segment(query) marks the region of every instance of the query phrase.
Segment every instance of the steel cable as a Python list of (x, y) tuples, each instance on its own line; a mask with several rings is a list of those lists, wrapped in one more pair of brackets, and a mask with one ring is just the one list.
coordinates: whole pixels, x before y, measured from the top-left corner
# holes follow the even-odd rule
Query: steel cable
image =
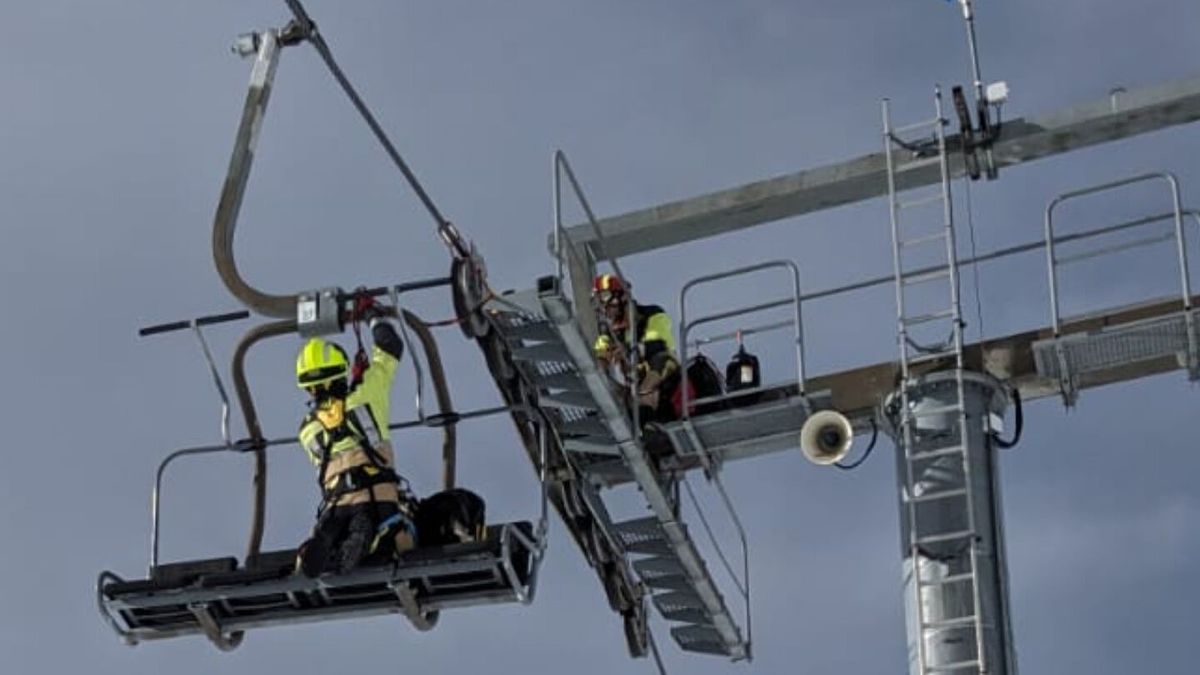
[(328, 45), (318, 31), (316, 25), (298, 0), (284, 0), (300, 25), (303, 36), (315, 47), (320, 56), (395, 165), (403, 175), (412, 189), (421, 201), (440, 229), (449, 225), (447, 221), (366, 105), (335, 60)]

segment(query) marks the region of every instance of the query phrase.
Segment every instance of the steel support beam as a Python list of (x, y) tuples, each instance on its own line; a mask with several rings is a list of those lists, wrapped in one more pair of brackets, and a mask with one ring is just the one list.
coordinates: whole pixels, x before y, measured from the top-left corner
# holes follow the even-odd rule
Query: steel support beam
[[(875, 153), (844, 162), (806, 170), (599, 220), (607, 255), (620, 256), (649, 251), (876, 197), (886, 192), (886, 168), (883, 153)], [(992, 150), (997, 167), (1006, 167), (1200, 119), (1200, 77), (1111, 94), (1104, 99), (1039, 116), (1005, 121)], [(908, 155), (900, 157), (895, 170), (898, 190), (906, 190), (940, 181), (937, 157), (916, 158)], [(576, 245), (588, 245), (596, 254), (595, 235), (589, 224), (570, 227), (566, 233)], [(955, 177), (965, 174), (961, 152), (953, 152), (950, 170)], [(947, 144), (953, 149), (961, 147), (960, 137), (950, 136)]]

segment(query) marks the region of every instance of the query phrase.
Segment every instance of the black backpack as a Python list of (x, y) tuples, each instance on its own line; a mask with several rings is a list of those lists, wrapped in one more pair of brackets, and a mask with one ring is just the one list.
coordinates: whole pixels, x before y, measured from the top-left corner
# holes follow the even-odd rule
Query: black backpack
[[(689, 359), (686, 371), (687, 378), (692, 388), (689, 399), (693, 401), (722, 395), (725, 393), (724, 381), (718, 368), (711, 360), (702, 354), (697, 354)], [(726, 401), (712, 401), (695, 406), (692, 410), (692, 414), (699, 415), (726, 408)]]
[(471, 491), (459, 487), (434, 494), (420, 501), (416, 513), (416, 522), (419, 546), (435, 546), (479, 540), (484, 537), (485, 521), (485, 503), (483, 499)]

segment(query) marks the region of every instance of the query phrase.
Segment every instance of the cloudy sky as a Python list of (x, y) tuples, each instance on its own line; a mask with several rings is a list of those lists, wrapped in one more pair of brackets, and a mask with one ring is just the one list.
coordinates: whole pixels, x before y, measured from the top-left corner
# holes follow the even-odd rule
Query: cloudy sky
[[(149, 497), (155, 464), (172, 448), (218, 441), (218, 406), (196, 345), (184, 334), (139, 341), (138, 326), (237, 308), (211, 267), (211, 223), (250, 68), (227, 51), (235, 34), (284, 22), (282, 1), (43, 0), (0, 6), (0, 221), (7, 235), (0, 252), (5, 314), (0, 340), (12, 380), (4, 395), (8, 466), (0, 474), (0, 643), (6, 672), (241, 673), (375, 669), (439, 672), (653, 672), (652, 662), (631, 660), (598, 584), (556, 521), (536, 604), (455, 611), (427, 635), (394, 618), (259, 631), (231, 655), (218, 653), (200, 637), (124, 648), (96, 614), (92, 592), (100, 568), (139, 577), (148, 559)], [(928, 116), (932, 84), (964, 82), (968, 74), (960, 15), (940, 1), (804, 3), (779, 0), (619, 2), (575, 0), (310, 2), (308, 6), (342, 63), (441, 206), (489, 258), (493, 286), (522, 289), (554, 267), (542, 244), (550, 226), (550, 156), (555, 147), (568, 151), (599, 212), (609, 215), (871, 152), (879, 147), (879, 98), (891, 97), (902, 120)], [(1194, 673), (1189, 647), (1200, 618), (1200, 496), (1195, 487), (1195, 389), (1178, 373), (1085, 394), (1074, 411), (1048, 399), (1028, 406), (1024, 441), (1002, 459), (1017, 649), (1024, 672)], [(822, 472), (791, 452), (727, 467), (726, 480), (751, 540), (756, 660), (743, 666), (679, 652), (657, 620), (654, 625), (672, 673), (900, 673), (905, 666), (894, 464), (883, 440), (877, 456), (853, 474)], [(447, 259), (426, 217), (308, 46), (285, 53), (238, 232), (239, 263), (252, 284), (273, 292), (389, 283), (444, 274)], [(1195, 75), (1200, 6), (1192, 0), (978, 2), (984, 75), (1011, 83), (1010, 118), (1104, 97), (1109, 90)], [(878, 200), (628, 260), (644, 299), (671, 305), (687, 278), (782, 255), (801, 264), (808, 288), (825, 288), (889, 271), (886, 207)], [(1039, 238), (1044, 205), (1065, 190), (1150, 170), (1175, 171), (1192, 206), (1200, 204), (1197, 129), (1174, 129), (1009, 170), (997, 182), (972, 186), (975, 243), (980, 251)], [(165, 560), (242, 554), (248, 521), (251, 470), (245, 457), (181, 462), (167, 478), (162, 547)], [(890, 288), (808, 306), (810, 369), (820, 373), (890, 358), (894, 351)], [(492, 419), (462, 429), (460, 480), (487, 497), (492, 521), (527, 518), (536, 513), (536, 485), (508, 422)], [(971, 335), (993, 336), (1046, 324), (1049, 312), (1040, 256), (986, 266), (966, 294)], [(1161, 248), (1072, 270), (1064, 282), (1065, 311), (1076, 313), (1171, 293), (1171, 250)], [(310, 469), (297, 449), (272, 454), (266, 548), (291, 547), (305, 536), (317, 500)], [(290, 372), (297, 340), (286, 338), (251, 355), (250, 372), (268, 435), (291, 434), (303, 406)], [(472, 346), (450, 330), (441, 337), (460, 408), (493, 404), (497, 397)], [(1064, 214), (1067, 228), (1165, 209), (1160, 192), (1138, 191)], [(438, 438), (414, 432), (397, 439), (400, 467), (423, 493), (436, 488)], [(208, 332), (219, 359), (226, 361), (244, 324)], [(430, 320), (451, 313), (447, 296), (431, 293), (411, 301)], [(763, 339), (769, 379), (786, 378), (785, 351)], [(411, 418), (408, 371), (394, 398), (395, 419)]]

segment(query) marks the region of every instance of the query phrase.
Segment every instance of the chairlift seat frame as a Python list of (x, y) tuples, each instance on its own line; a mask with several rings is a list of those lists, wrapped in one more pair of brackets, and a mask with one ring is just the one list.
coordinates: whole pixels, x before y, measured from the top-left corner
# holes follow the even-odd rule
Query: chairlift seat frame
[(415, 549), (394, 564), (362, 567), (346, 574), (329, 574), (311, 579), (290, 572), (295, 550), (267, 552), (251, 567), (237, 568), (233, 557), (171, 563), (152, 569), (149, 579), (126, 581), (110, 572), (101, 572), (97, 585), (97, 598), (100, 610), (114, 630), (129, 644), (194, 634), (208, 635), (197, 610), (209, 613), (223, 634), (266, 626), (291, 625), (340, 618), (409, 613), (399, 592), (410, 590), (421, 616), (445, 609), (511, 602), (531, 603), (536, 589), (539, 552), (532, 522), (524, 521), (488, 526), (486, 538), (478, 541)]

